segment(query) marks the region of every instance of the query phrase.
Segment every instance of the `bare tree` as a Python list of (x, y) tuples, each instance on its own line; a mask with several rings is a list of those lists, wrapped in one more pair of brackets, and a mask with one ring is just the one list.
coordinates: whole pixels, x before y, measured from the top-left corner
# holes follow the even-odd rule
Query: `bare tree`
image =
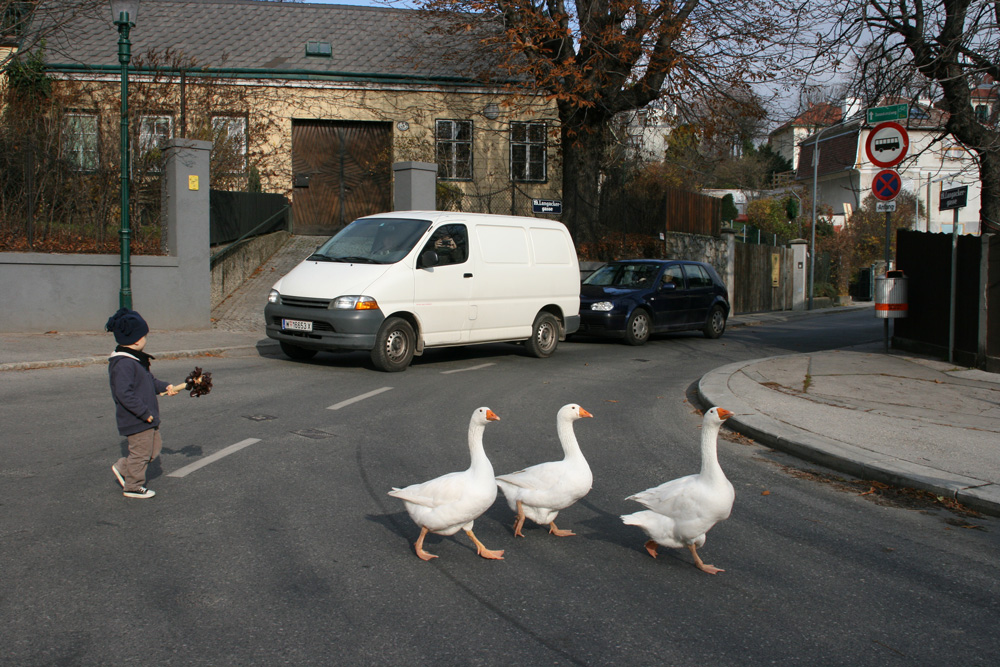
[[(455, 34), (474, 35), (489, 56), (481, 74), (519, 93), (543, 96), (557, 105), (563, 165), (564, 218), (580, 241), (596, 238), (600, 167), (612, 119), (621, 112), (641, 108), (660, 98), (680, 107), (687, 105), (693, 95), (713, 90), (722, 92), (744, 89), (749, 83), (764, 83), (792, 73), (799, 51), (791, 46), (812, 14), (797, 0), (674, 0), (519, 0), (416, 0), (416, 6), (451, 17)], [(726, 97), (727, 111), (745, 102), (739, 96)]]

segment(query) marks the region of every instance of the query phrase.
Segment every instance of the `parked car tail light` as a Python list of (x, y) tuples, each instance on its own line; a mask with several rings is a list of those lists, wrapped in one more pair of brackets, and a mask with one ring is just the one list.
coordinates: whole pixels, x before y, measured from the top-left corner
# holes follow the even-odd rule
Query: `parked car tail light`
[(602, 301), (600, 302), (596, 302), (591, 305), (591, 310), (596, 311), (611, 311), (613, 308), (613, 303), (608, 301)]
[(357, 295), (348, 295), (335, 298), (330, 306), (334, 309), (373, 310), (377, 310), (379, 307), (376, 301), (372, 297)]

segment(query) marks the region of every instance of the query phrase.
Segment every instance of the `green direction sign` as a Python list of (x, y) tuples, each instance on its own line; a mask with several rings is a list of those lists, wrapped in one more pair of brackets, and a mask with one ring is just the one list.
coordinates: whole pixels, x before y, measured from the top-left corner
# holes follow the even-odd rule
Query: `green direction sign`
[(908, 104), (898, 104), (884, 107), (871, 108), (867, 110), (867, 120), (868, 124), (874, 124), (889, 121), (906, 120), (908, 117)]

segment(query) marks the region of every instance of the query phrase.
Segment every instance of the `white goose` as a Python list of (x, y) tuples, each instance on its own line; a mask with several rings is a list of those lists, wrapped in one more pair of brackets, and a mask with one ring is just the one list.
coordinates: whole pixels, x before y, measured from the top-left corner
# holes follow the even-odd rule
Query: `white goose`
[(478, 555), (488, 559), (502, 559), (503, 551), (490, 551), (477, 539), (472, 530), (474, 520), (484, 513), (494, 502), (497, 494), (493, 468), (485, 453), (483, 445), (483, 432), (488, 421), (498, 421), (499, 417), (487, 407), (480, 407), (473, 413), (468, 430), (468, 442), (471, 458), (471, 465), (466, 471), (449, 473), (428, 481), (403, 488), (393, 488), (389, 495), (402, 500), (409, 515), (422, 530), (415, 544), (416, 553), (423, 561), (438, 557), (423, 550), (423, 542), (428, 532), (444, 535), (452, 535), (463, 529), (476, 546)]
[(521, 531), (526, 517), (541, 525), (549, 524), (551, 534), (561, 537), (575, 535), (572, 531), (557, 528), (554, 522), (559, 511), (568, 507), (587, 494), (591, 489), (593, 478), (590, 468), (579, 447), (573, 428), (573, 423), (580, 418), (593, 416), (577, 404), (569, 404), (562, 407), (557, 414), (557, 431), (564, 454), (563, 460), (538, 464), (514, 473), (498, 476), (495, 481), (502, 491), (511, 509), (518, 513), (514, 528), (514, 536), (525, 537)]
[(703, 563), (696, 550), (704, 545), (707, 533), (716, 523), (729, 518), (735, 497), (734, 489), (719, 465), (717, 453), (717, 439), (722, 423), (733, 415), (730, 411), (713, 406), (704, 416), (701, 438), (702, 465), (700, 473), (679, 478), (625, 498), (636, 501), (649, 509), (620, 517), (626, 524), (641, 527), (651, 539), (645, 545), (646, 549), (655, 559), (658, 545), (674, 548), (688, 547), (693, 557), (697, 568), (714, 575), (725, 570)]

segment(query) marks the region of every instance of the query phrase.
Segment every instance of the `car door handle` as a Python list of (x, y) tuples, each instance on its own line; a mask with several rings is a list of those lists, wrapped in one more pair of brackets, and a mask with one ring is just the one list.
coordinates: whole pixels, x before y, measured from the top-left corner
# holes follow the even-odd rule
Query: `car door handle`
[(466, 273), (462, 276), (465, 278), (472, 278), (474, 274), (470, 273)]

